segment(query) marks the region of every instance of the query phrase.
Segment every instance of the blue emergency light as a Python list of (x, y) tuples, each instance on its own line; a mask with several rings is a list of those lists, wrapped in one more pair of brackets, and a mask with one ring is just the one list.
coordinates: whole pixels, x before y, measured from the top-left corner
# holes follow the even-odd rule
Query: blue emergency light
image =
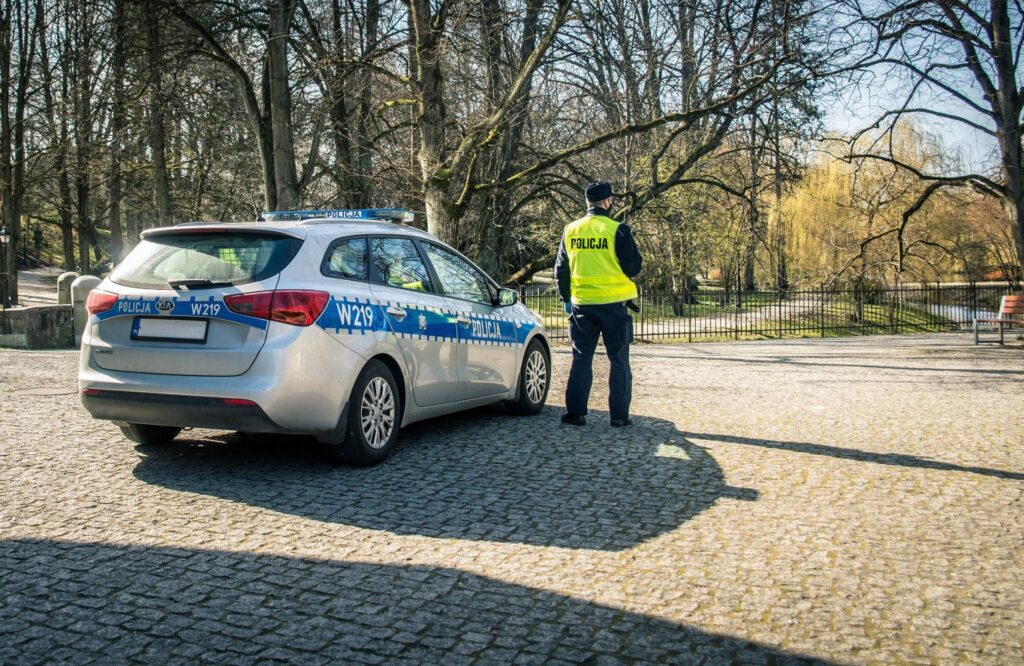
[(261, 218), (266, 221), (298, 221), (319, 219), (336, 220), (369, 220), (411, 223), (414, 219), (414, 212), (408, 209), (392, 208), (372, 208), (370, 209), (344, 209), (324, 210), (278, 211), (263, 212)]

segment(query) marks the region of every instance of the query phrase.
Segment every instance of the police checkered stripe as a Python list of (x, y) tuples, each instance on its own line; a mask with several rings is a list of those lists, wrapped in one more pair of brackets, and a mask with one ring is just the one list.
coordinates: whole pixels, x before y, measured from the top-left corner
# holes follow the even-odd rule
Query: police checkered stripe
[[(524, 343), (487, 340), (470, 340), (462, 340), (463, 343), (480, 346), (497, 347), (512, 347), (520, 346)], [(439, 341), (458, 338), (450, 338), (446, 336), (435, 336), (395, 332), (394, 335), (401, 339)], [(366, 331), (360, 331), (360, 335), (365, 335)]]
[[(113, 307), (101, 313), (90, 315), (90, 322), (97, 323), (116, 317), (137, 316), (182, 317), (200, 318), (210, 320), (221, 320), (256, 328), (266, 330), (270, 322), (265, 319), (238, 313), (227, 307), (223, 300), (210, 295), (203, 300), (195, 295), (190, 295), (186, 298), (180, 295), (172, 296), (119, 295)], [(160, 310), (159, 305), (165, 302), (171, 304), (171, 308)]]
[[(374, 300), (374, 303), (386, 308), (392, 306), (415, 312), (430, 312), (443, 315), (454, 316), (464, 313), (455, 309), (406, 303)], [(469, 313), (470, 318), (485, 321), (507, 322), (519, 327), (525, 323), (521, 320), (489, 316), (477, 313)], [(469, 343), (493, 346), (514, 346), (519, 343), (489, 340), (476, 340), (470, 339)], [(428, 338), (432, 337), (440, 340), (443, 336), (425, 336), (414, 334), (400, 334), (404, 337)]]
[[(332, 301), (336, 304), (379, 306), (386, 322), (387, 309), (393, 307), (405, 310), (414, 316), (428, 313), (445, 316), (454, 316), (463, 315), (480, 322), (497, 322), (500, 335), (502, 323), (510, 324), (514, 329), (519, 329), (524, 325), (531, 325), (527, 321), (487, 315), (448, 308), (370, 298), (363, 299), (356, 297), (339, 298), (332, 296)], [(514, 340), (496, 340), (492, 338), (461, 338), (463, 343), (480, 346), (503, 347), (522, 346), (526, 341), (519, 341), (519, 335), (513, 333)], [(371, 326), (341, 325), (340, 319), (337, 324), (322, 322), (321, 327), (339, 333), (343, 330), (351, 334), (358, 331), (361, 336), (369, 332), (384, 332), (376, 330), (376, 321)], [(438, 341), (450, 339), (459, 340), (458, 335), (450, 336), (429, 335), (392, 330), (394, 334), (403, 339), (434, 340)]]
[[(520, 346), (524, 343), (487, 340), (463, 340), (464, 343), (480, 346), (497, 347), (511, 347)], [(452, 339), (457, 339), (444, 336), (433, 336), (427, 335), (396, 332), (394, 335), (401, 339), (437, 341)], [(361, 334), (365, 335), (365, 331), (360, 331)]]

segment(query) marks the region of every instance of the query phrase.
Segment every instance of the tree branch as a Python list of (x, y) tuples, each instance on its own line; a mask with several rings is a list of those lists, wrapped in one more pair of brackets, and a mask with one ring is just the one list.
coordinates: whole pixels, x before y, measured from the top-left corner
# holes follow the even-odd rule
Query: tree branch
[(985, 190), (1007, 197), (1007, 192), (1004, 186), (990, 179), (979, 174), (967, 174), (955, 176), (942, 176), (927, 174), (916, 168), (901, 161), (888, 156), (868, 153), (864, 154), (851, 153), (840, 158), (848, 162), (860, 159), (872, 159), (884, 162), (906, 171), (922, 180), (939, 182), (945, 185), (971, 185), (982, 186)]

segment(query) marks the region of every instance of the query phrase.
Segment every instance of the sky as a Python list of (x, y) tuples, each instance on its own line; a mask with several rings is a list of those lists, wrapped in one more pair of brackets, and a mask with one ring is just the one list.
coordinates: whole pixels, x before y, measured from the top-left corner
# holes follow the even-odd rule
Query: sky
[[(879, 71), (871, 84), (858, 86), (823, 101), (826, 131), (848, 134), (872, 125), (886, 109), (901, 108), (905, 103), (907, 84)], [(998, 152), (995, 138), (957, 121), (939, 118), (928, 114), (915, 114), (907, 116), (914, 119), (915, 127), (936, 137), (950, 154), (960, 153), (961, 173), (979, 173), (989, 175), (998, 165)], [(991, 121), (947, 95), (920, 89), (912, 105), (962, 117), (981, 126), (993, 127)], [(956, 88), (981, 105), (985, 105), (980, 90), (969, 81), (961, 81)]]
[[(989, 174), (998, 165), (997, 156), (997, 145), (994, 138), (961, 123), (920, 114), (913, 114), (915, 126), (938, 138), (948, 153), (959, 153), (964, 173), (974, 173)], [(850, 134), (873, 124), (881, 114), (883, 106), (854, 101), (837, 101), (825, 106), (825, 128), (828, 133)], [(961, 110), (948, 108), (944, 111), (956, 113)], [(980, 119), (974, 118), (975, 123)]]

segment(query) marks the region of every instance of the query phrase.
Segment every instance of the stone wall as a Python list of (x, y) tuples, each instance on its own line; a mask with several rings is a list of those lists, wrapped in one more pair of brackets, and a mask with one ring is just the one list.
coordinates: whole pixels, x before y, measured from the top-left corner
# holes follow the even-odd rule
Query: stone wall
[(0, 312), (0, 347), (8, 347), (28, 349), (74, 348), (72, 305), (46, 305), (12, 309)]

